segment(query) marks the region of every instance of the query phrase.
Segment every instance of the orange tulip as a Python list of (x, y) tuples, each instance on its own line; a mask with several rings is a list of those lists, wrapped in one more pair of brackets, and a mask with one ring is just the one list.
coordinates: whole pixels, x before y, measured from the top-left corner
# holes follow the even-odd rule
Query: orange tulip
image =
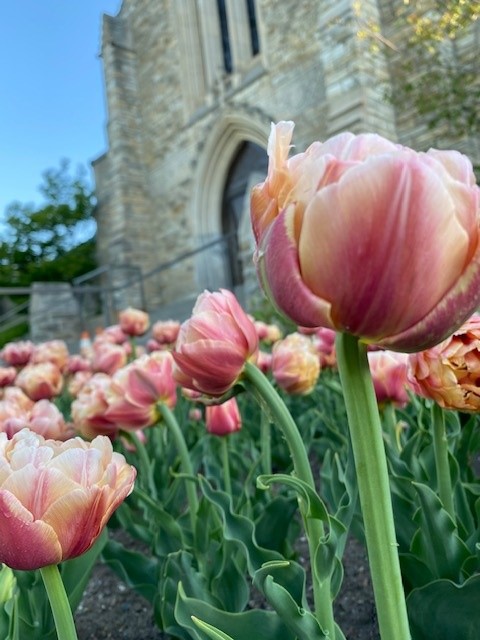
[(458, 152), (430, 150), (426, 153), (418, 153), (373, 134), (354, 135), (350, 133), (340, 134), (323, 143), (315, 142), (303, 153), (288, 158), (294, 124), (290, 122), (281, 122), (272, 127), (268, 148), (270, 159), (267, 179), (252, 190), (251, 219), (257, 246), (255, 259), (264, 290), (278, 308), (301, 327), (325, 327), (357, 336), (364, 341), (399, 351), (418, 351), (439, 343), (460, 326), (480, 304), (480, 194), (470, 161)]
[(444, 408), (470, 412), (480, 412), (480, 315), (476, 314), (449, 338), (437, 346), (419, 353), (410, 355), (409, 360), (408, 376), (414, 391), (421, 396), (432, 399)]
[(279, 386), (288, 393), (303, 395), (312, 391), (316, 384), (320, 373), (320, 362), (317, 350), (309, 337), (296, 333), (292, 333), (282, 340), (275, 343), (272, 350), (271, 368), (274, 379)]
[(24, 428), (9, 440), (4, 432), (0, 434), (0, 561), (14, 569), (31, 570), (54, 564), (81, 555), (91, 547), (107, 523), (113, 512), (132, 490), (136, 474), (135, 469), (127, 464), (123, 455), (113, 452), (110, 440), (106, 437), (99, 436), (89, 444), (78, 437), (64, 442), (49, 440)]

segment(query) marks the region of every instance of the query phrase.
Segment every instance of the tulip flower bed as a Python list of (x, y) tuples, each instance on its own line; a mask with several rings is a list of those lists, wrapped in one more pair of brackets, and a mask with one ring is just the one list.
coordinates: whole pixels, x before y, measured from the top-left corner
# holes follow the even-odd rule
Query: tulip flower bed
[[(295, 323), (282, 326), (249, 317), (229, 290), (200, 294), (189, 321), (149, 324), (148, 314), (133, 308), (121, 312), (118, 321), (72, 355), (61, 341), (9, 343), (2, 350), (0, 424), (0, 637), (77, 639), (73, 615), (100, 560), (120, 577), (125, 588), (140, 594), (160, 636), (190, 640), (338, 640), (380, 637), (384, 640), (474, 640), (480, 625), (480, 536), (479, 427), (480, 317), (474, 313), (480, 301), (479, 191), (467, 160), (455, 152), (414, 153), (375, 136), (341, 136), (287, 159), (293, 123), (281, 123), (272, 129), (268, 178), (252, 192), (252, 216), (258, 269), (266, 295)], [(365, 635), (341, 614), (341, 599), (355, 544), (367, 551), (378, 625)], [(430, 265), (436, 277), (426, 291), (425, 272)], [(415, 233), (431, 243), (414, 250)], [(435, 256), (431, 234), (441, 226)], [(350, 230), (339, 235), (338, 216)]]

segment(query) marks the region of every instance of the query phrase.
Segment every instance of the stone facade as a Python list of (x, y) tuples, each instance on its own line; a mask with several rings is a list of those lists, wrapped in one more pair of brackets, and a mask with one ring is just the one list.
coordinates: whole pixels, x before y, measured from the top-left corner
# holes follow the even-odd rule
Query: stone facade
[[(382, 50), (374, 52), (369, 41), (358, 38), (359, 20), (379, 24), (390, 39), (395, 40), (392, 6), (403, 0), (274, 1), (208, 0), (124, 0), (119, 15), (103, 17), (102, 47), (108, 115), (108, 151), (93, 163), (96, 178), (99, 262), (103, 264), (139, 267), (147, 277), (144, 283), (149, 308), (210, 288), (244, 286), (249, 294), (257, 287), (251, 263), (252, 239), (248, 216), (248, 193), (251, 186), (265, 176), (267, 140), (271, 122), (285, 119), (296, 121), (294, 140), (297, 152), (312, 142), (342, 131), (374, 131), (419, 149), (441, 145), (441, 141), (429, 139), (428, 129), (408, 114), (397, 112), (384, 98), (385, 85), (390, 82), (389, 62)], [(155, 271), (158, 266), (210, 243), (210, 248), (181, 261), (168, 269)], [(462, 150), (473, 157), (479, 149), (477, 141), (462, 141)], [(133, 304), (127, 288), (118, 304)]]

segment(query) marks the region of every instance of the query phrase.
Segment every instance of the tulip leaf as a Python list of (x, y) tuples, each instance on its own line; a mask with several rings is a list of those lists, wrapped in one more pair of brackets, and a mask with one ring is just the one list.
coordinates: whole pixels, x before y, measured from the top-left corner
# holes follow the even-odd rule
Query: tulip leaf
[(455, 639), (468, 640), (477, 640), (480, 626), (480, 609), (478, 605), (480, 601), (480, 575), (476, 574), (461, 585), (456, 584), (449, 580), (441, 579), (430, 583), (420, 588), (413, 590), (407, 599), (408, 612), (413, 640), (451, 640)]
[[(175, 616), (175, 604), (179, 583), (181, 582), (185, 585), (185, 589), (190, 596), (215, 607), (220, 607), (221, 603), (209, 590), (206, 577), (194, 567), (194, 557), (188, 551), (179, 551), (168, 555), (164, 564), (159, 585), (160, 590), (154, 601), (154, 613), (157, 624), (166, 632), (175, 637), (180, 637), (186, 640), (191, 640), (191, 636), (180, 626)], [(202, 619), (201, 615), (197, 616)]]
[(286, 640), (295, 640), (295, 635), (291, 633), (276, 612), (272, 611), (256, 609), (245, 611), (241, 613), (229, 613), (216, 608), (209, 603), (186, 595), (182, 581), (178, 586), (178, 593), (175, 605), (175, 616), (178, 623), (184, 629), (189, 631), (190, 635), (180, 637), (197, 640), (205, 640), (212, 637), (205, 634), (204, 630), (200, 631), (193, 618), (197, 619), (217, 630), (221, 630), (228, 638), (229, 636), (235, 640), (271, 640), (275, 638)]
[(269, 548), (284, 554), (287, 540), (287, 535), (294, 519), (294, 515), (298, 508), (297, 502), (293, 497), (288, 498), (279, 494), (267, 504), (260, 515), (255, 524), (255, 532), (257, 543), (261, 546)]
[(241, 545), (246, 553), (247, 564), (249, 572), (252, 577), (257, 569), (270, 560), (282, 560), (283, 556), (275, 551), (260, 547), (256, 541), (254, 523), (244, 516), (238, 514), (234, 514), (231, 509), (231, 500), (229, 495), (222, 491), (214, 489), (204, 477), (199, 476), (199, 485), (206, 498), (220, 509), (224, 524), (223, 533), (226, 540), (234, 541)]
[(455, 580), (459, 579), (462, 564), (470, 555), (468, 548), (458, 535), (456, 525), (444, 508), (439, 498), (428, 486), (418, 483), (414, 483), (421, 505), (414, 517), (419, 527), (412, 540), (411, 553), (424, 562), (432, 572), (434, 578), (449, 578)]
[(205, 622), (194, 616), (191, 616), (193, 623), (203, 631), (210, 639), (215, 640), (234, 640), (231, 636), (224, 633), (212, 625)]
[(257, 479), (257, 487), (264, 489), (269, 489), (271, 484), (277, 483), (285, 485), (295, 490), (300, 500), (306, 506), (303, 510), (304, 514), (307, 518), (313, 518), (318, 519), (329, 525), (329, 515), (325, 505), (315, 490), (304, 481), (292, 475), (284, 474), (275, 474), (271, 475), (260, 475)]
[(150, 602), (153, 602), (157, 588), (159, 565), (158, 560), (154, 558), (150, 558), (139, 552), (128, 549), (120, 543), (109, 539), (102, 552), (103, 559), (127, 585), (134, 589)]

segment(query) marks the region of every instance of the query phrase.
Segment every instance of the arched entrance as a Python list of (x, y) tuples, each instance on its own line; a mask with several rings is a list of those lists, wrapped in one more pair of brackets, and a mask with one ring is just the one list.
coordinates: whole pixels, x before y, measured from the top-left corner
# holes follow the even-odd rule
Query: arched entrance
[(197, 169), (191, 203), (191, 211), (196, 245), (199, 247), (214, 242), (211, 248), (198, 254), (196, 262), (197, 288), (214, 290), (220, 287), (234, 288), (239, 297), (249, 296), (252, 287), (258, 288), (252, 257), (254, 244), (249, 215), (249, 196), (252, 186), (266, 177), (268, 162), (266, 149), (269, 131), (269, 122), (265, 120), (260, 122), (234, 112), (226, 112), (211, 131), (202, 150)]
[(244, 284), (245, 275), (244, 273), (245, 253), (250, 250), (252, 243), (249, 242), (250, 230), (249, 220), (244, 220), (245, 217), (249, 218), (249, 200), (252, 181), (257, 181), (257, 177), (266, 175), (268, 164), (267, 157), (264, 149), (253, 142), (243, 142), (240, 146), (231, 163), (227, 176), (223, 194), (221, 215), (222, 223), (222, 230), (226, 243), (229, 285), (234, 288)]

